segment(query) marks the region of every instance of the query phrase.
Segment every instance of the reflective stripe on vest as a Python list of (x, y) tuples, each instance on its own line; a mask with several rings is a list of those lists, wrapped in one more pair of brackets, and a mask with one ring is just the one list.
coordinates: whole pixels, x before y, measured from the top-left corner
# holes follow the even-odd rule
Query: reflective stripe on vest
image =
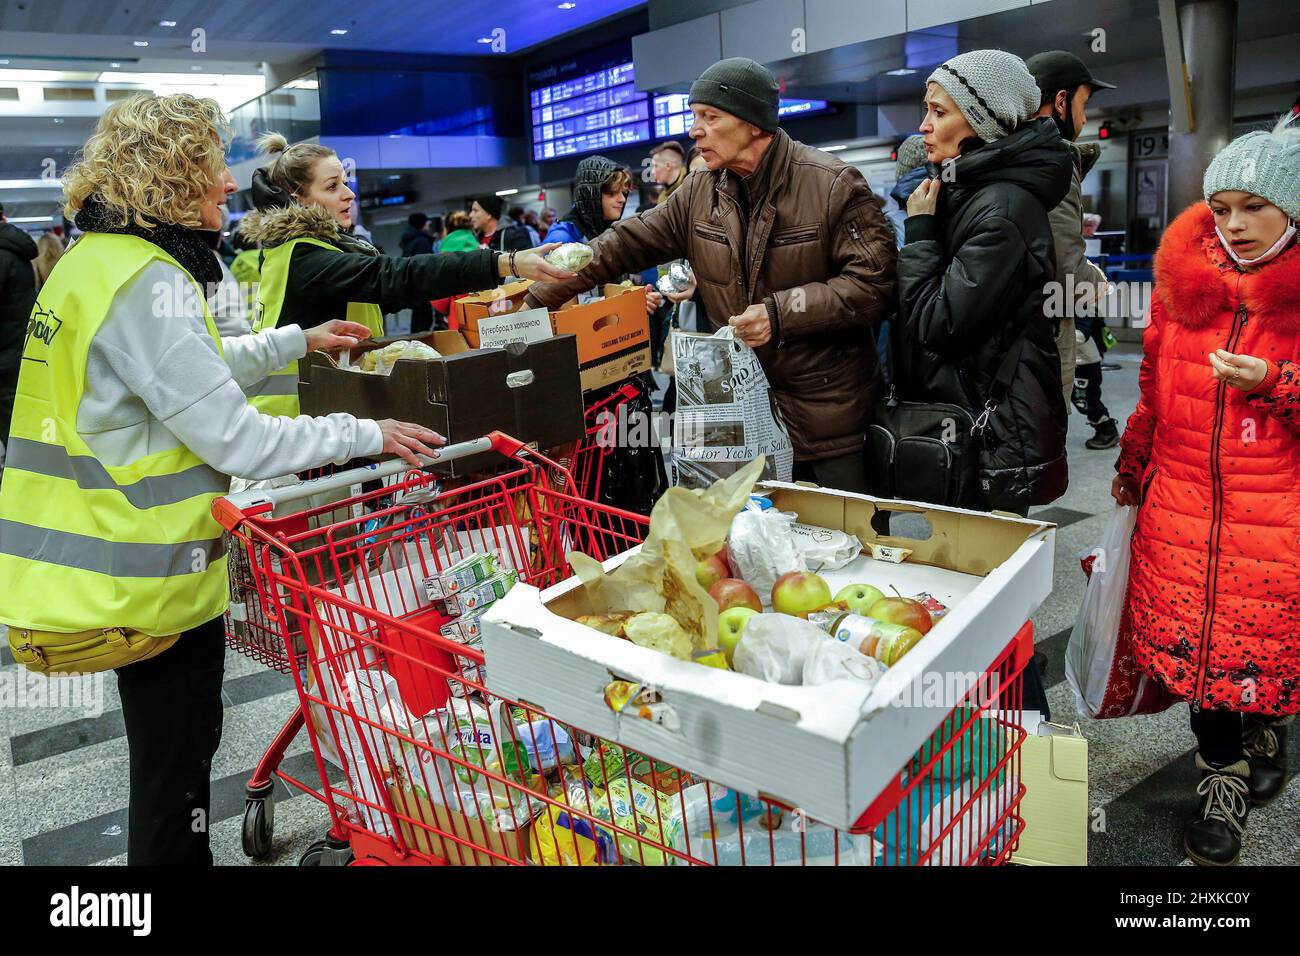
[[(324, 240), (308, 237), (300, 237), (262, 251), (261, 279), (258, 287), (257, 308), (252, 328), (255, 334), (277, 327), (287, 291), (289, 269), (294, 249), (302, 243), (316, 245), (335, 252), (341, 251)], [(297, 394), (298, 364), (294, 361), (245, 392), (253, 406), (265, 414), (296, 416), (301, 413)], [(384, 335), (383, 313), (376, 304), (351, 302), (347, 304), (346, 319), (366, 325), (376, 338)]]
[[(188, 273), (160, 248), (138, 237), (88, 233), (63, 256), (38, 294), (21, 360), (6, 464), (0, 484), (0, 620), (12, 627), (68, 633), (108, 627), (130, 628), (155, 637), (185, 631), (222, 614), (229, 601), (222, 527), (211, 517), (212, 500), (228, 490), (228, 480), (183, 446), (154, 452), (122, 465), (109, 465), (98, 459), (76, 429), (90, 347), (121, 289), (155, 261)], [(221, 355), (220, 337), (204, 302), (204, 325)], [(162, 315), (158, 321), (189, 322), (185, 315)], [(205, 301), (195, 283), (196, 301)]]

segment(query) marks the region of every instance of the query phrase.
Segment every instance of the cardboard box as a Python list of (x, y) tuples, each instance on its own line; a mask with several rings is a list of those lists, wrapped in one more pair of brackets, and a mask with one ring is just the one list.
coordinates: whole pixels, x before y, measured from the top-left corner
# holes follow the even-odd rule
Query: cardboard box
[(605, 285), (603, 289), (605, 298), (585, 305), (572, 301), (551, 313), (556, 335), (571, 334), (577, 337), (581, 388), (588, 391), (621, 381), (651, 369), (649, 324), (644, 286)]
[(477, 327), (478, 319), (515, 312), (520, 308), (529, 287), (533, 284), (531, 280), (520, 280), (506, 285), (453, 300), (452, 317), (458, 329), (472, 348), (479, 348), (480, 342)]
[(1030, 732), (1021, 748), (1021, 781), (1027, 789), (1019, 810), (1026, 824), (1012, 861), (1026, 865), (1086, 866), (1089, 817), (1087, 740), (1082, 735), (1077, 725), (1069, 727), (1041, 722), (1037, 734)]
[[(429, 361), (398, 361), (386, 377), (341, 369), (325, 353), (313, 352), (299, 362), (299, 394), (303, 413), (315, 416), (344, 411), (362, 418), (406, 420), (432, 428), (452, 442), (467, 441), (497, 429), (545, 450), (577, 439), (583, 434), (583, 412), (575, 337), (561, 336), (502, 349), (472, 350), (459, 332), (438, 331), (411, 337), (435, 348), (444, 357)], [(501, 464), (502, 458), (489, 452), (436, 467), (437, 472), (458, 477)], [(352, 354), (354, 364), (364, 352), (385, 346), (394, 338), (362, 343)]]
[[(905, 594), (927, 591), (952, 608), (923, 641), (873, 686), (841, 682), (831, 687), (776, 686), (742, 674), (696, 665), (603, 635), (571, 620), (591, 610), (579, 581), (570, 579), (542, 592), (521, 582), (483, 615), (483, 643), (490, 691), (510, 699), (525, 700), (570, 725), (743, 792), (768, 796), (835, 827), (851, 827), (886, 785), (931, 735), (955, 704), (922, 691), (925, 675), (945, 681), (948, 673), (980, 674), (987, 670), (1053, 588), (1054, 526), (1046, 523), (773, 482), (761, 484), (779, 509), (796, 512), (803, 523), (852, 532), (866, 545), (873, 542), (910, 548), (914, 554), (901, 565), (860, 557), (840, 571), (824, 574), (832, 588), (867, 580), (886, 590), (893, 584)], [(616, 678), (653, 685), (677, 717), (677, 727), (612, 712), (603, 700), (603, 687)], [(925, 516), (933, 533), (925, 540), (878, 536), (871, 526), (877, 511), (910, 512)], [(610, 571), (634, 551), (605, 562)]]
[(398, 815), (398, 829), (408, 846), (423, 853), (444, 859), (452, 866), (506, 866), (511, 864), (480, 850), (471, 849), (480, 847), (520, 863), (526, 863), (530, 821), (515, 831), (499, 831), (492, 820), (470, 819), (460, 812), (432, 802), (410, 787), (390, 784), (388, 788), (396, 812), (437, 830), (414, 824)]

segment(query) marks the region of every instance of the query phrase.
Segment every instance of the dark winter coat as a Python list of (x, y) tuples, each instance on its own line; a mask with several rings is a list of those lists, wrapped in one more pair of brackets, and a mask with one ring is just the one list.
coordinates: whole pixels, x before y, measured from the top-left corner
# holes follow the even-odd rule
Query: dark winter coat
[(433, 253), (433, 239), (428, 233), (422, 230), (418, 230), (408, 225), (400, 237), (399, 244), (404, 258), (416, 255), (425, 255)]
[(906, 222), (906, 242), (898, 258), (899, 320), (894, 330), (895, 381), (902, 399), (954, 403), (977, 412), (984, 407), (1000, 365), (1010, 349), (1021, 349), (1009, 390), (989, 422), (994, 442), (992, 464), (1009, 490), (1002, 499), (981, 501), (983, 507), (1016, 511), (1055, 500), (1065, 491), (1068, 479), (1065, 446), (1067, 422), (1053, 318), (1046, 315), (1044, 284), (1055, 277), (1054, 248), (1048, 213), (1069, 191), (1072, 168), (1071, 152), (1050, 117), (1030, 121), (1010, 135), (959, 157), (942, 175), (937, 214), (912, 216)]
[(36, 296), (35, 274), (32, 263), (38, 253), (36, 244), (26, 233), (10, 223), (0, 224), (0, 368), (17, 368), (26, 329), (30, 319)]

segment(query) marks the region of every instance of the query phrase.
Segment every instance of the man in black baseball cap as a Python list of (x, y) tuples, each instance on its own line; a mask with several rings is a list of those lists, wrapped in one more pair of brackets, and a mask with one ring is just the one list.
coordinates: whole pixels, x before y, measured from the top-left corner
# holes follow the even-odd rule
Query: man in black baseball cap
[[(1119, 440), (1117, 425), (1100, 400), (1100, 355), (1092, 345), (1099, 339), (1103, 324), (1094, 307), (1081, 316), (1073, 313), (1083, 287), (1092, 284), (1095, 294), (1082, 300), (1098, 304), (1104, 296), (1106, 276), (1086, 258), (1082, 227), (1081, 182), (1100, 155), (1100, 144), (1091, 143), (1080, 146), (1074, 143), (1086, 122), (1086, 108), (1093, 91), (1115, 89), (1114, 85), (1095, 78), (1079, 56), (1059, 49), (1031, 56), (1025, 63), (1041, 92), (1041, 105), (1037, 116), (1052, 116), (1073, 153), (1074, 167), (1070, 189), (1065, 198), (1049, 213), (1056, 254), (1056, 280), (1066, 292), (1055, 299), (1064, 303), (1066, 315), (1058, 316), (1057, 344), (1062, 366), (1062, 385), (1068, 407), (1072, 404), (1086, 415), (1096, 433), (1084, 443), (1093, 450), (1115, 447)], [(1081, 345), (1087, 353), (1079, 363)]]

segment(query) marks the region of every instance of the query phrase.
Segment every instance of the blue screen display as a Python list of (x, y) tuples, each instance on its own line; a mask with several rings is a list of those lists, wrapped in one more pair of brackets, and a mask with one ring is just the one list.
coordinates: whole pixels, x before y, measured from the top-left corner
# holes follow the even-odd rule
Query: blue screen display
[[(633, 63), (623, 63), (547, 85), (534, 87), (530, 92), (531, 125), (534, 161), (543, 161), (686, 135), (693, 124), (687, 94), (650, 95), (635, 89)], [(781, 98), (779, 108), (780, 118), (813, 115), (832, 110), (827, 101)]]

